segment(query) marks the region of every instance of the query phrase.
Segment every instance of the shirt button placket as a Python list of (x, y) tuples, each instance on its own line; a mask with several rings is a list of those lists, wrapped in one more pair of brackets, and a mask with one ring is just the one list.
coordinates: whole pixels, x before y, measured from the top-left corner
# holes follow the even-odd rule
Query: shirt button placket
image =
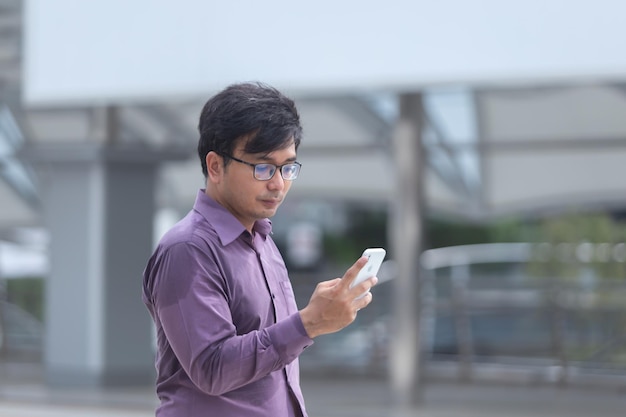
[(274, 315), (275, 322), (279, 320), (280, 318), (279, 314), (279, 310), (276, 303), (276, 289), (273, 284), (273, 283), (268, 276), (266, 267), (265, 266), (264, 259), (261, 253), (257, 252), (257, 257), (269, 292), (272, 300), (272, 304)]

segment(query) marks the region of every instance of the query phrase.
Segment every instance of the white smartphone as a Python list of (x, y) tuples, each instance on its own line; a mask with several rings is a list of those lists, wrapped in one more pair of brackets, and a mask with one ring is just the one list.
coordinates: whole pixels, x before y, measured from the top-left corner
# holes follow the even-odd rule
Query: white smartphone
[(366, 256), (368, 260), (364, 267), (360, 270), (350, 287), (351, 288), (360, 283), (371, 277), (376, 276), (382, 264), (385, 257), (386, 253), (385, 249), (381, 248), (366, 248), (361, 256)]

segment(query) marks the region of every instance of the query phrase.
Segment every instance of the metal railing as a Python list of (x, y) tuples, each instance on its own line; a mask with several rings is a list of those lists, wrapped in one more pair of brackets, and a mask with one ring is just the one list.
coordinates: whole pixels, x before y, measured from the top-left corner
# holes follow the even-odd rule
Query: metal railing
[[(527, 267), (537, 259), (537, 244), (515, 243), (464, 246), (426, 251), (422, 257), (422, 292), (420, 326), (424, 362), (423, 372), (433, 372), (464, 381), (486, 378), (514, 377), (563, 385), (592, 381), (615, 382), (626, 386), (626, 280), (591, 279), (583, 267), (580, 280), (564, 280), (552, 277), (533, 276)], [(391, 314), (392, 296), (390, 283), (374, 289), (375, 302), (360, 313), (356, 323), (341, 332), (318, 339), (302, 359), (305, 370), (378, 374), (387, 372), (388, 344), (392, 320)], [(301, 288), (296, 280), (296, 291), (303, 297), (312, 287)]]

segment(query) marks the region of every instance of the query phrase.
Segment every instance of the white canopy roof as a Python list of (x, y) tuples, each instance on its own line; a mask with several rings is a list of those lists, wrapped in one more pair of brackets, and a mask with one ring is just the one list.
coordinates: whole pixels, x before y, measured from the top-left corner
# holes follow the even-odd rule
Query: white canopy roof
[[(398, 93), (422, 90), (428, 122), (424, 135), (429, 167), (426, 174), (427, 201), (432, 210), (476, 219), (581, 206), (620, 208), (624, 206), (623, 159), (626, 148), (625, 90), (626, 58), (619, 53), (626, 31), (620, 20), (626, 6), (621, 1), (579, 1), (563, 3), (534, 0), (501, 5), (497, 0), (482, 2), (480, 8), (462, 1), (426, 2), (395, 1), (382, 8), (363, 2), (332, 3), (342, 24), (319, 12), (323, 6), (295, 8), (294, 13), (309, 15), (309, 20), (278, 19), (286, 25), (300, 25), (302, 32), (289, 32), (294, 41), (287, 50), (279, 48), (285, 34), (266, 41), (267, 59), (245, 66), (253, 72), (233, 73), (227, 69), (243, 68), (245, 53), (225, 53), (246, 50), (250, 37), (239, 32), (219, 39), (218, 45), (202, 37), (203, 31), (226, 31), (223, 26), (236, 11), (231, 3), (163, 2), (160, 9), (135, 1), (130, 5), (108, 0), (81, 5), (62, 0), (53, 3), (35, 0), (26, 3), (25, 79), (14, 77), (21, 62), (20, 54), (10, 55), (0, 68), (0, 76), (17, 91), (25, 90), (26, 105), (15, 99), (10, 103), (29, 143), (103, 140), (96, 126), (103, 104), (115, 106), (121, 141), (145, 143), (152, 147), (180, 146), (190, 150), (190, 161), (163, 165), (159, 205), (186, 211), (203, 181), (195, 151), (197, 115), (211, 90), (256, 74), (294, 94), (301, 112), (306, 135), (299, 154), (305, 168), (292, 191), (293, 196), (387, 201), (395, 183), (394, 165), (388, 145), (393, 133)], [(0, 228), (39, 222), (37, 204), (8, 174), (0, 180)], [(271, 36), (277, 11), (286, 9), (280, 0), (264, 3), (262, 11), (247, 3), (265, 30), (255, 30), (255, 37)], [(129, 42), (115, 42), (99, 33), (102, 14), (113, 13)], [(21, 35), (19, 0), (10, 0), (1, 23)], [(220, 67), (224, 72), (202, 72), (202, 83), (169, 67), (174, 63), (179, 70)], [(202, 21), (212, 25), (171, 25), (173, 11), (191, 21), (206, 12)], [(140, 40), (169, 48), (176, 56), (131, 47)], [(388, 45), (388, 61), (375, 58), (384, 48), (374, 48), (375, 54), (365, 54), (367, 42)], [(89, 49), (112, 68), (104, 72), (87, 59)], [(124, 7), (142, 7), (152, 18), (136, 20)], [(12, 52), (22, 36), (5, 37), (0, 47)], [(274, 52), (283, 57), (294, 54), (309, 63), (305, 72), (297, 60), (271, 59)], [(355, 77), (351, 82), (332, 70), (338, 62)], [(139, 87), (156, 73), (159, 79), (141, 91), (123, 87), (129, 83)], [(155, 42), (171, 34), (177, 45)], [(315, 21), (328, 23), (324, 31), (316, 30)], [(328, 75), (326, 85), (320, 85), (321, 73)], [(341, 50), (354, 59), (341, 59)], [(287, 74), (300, 74), (297, 82)], [(155, 61), (149, 65), (139, 57)]]
[(559, 208), (566, 209), (584, 206), (594, 208), (623, 209), (626, 205), (626, 184), (623, 179), (626, 167), (626, 90), (620, 85), (571, 86), (569, 87), (547, 87), (531, 89), (503, 89), (478, 92), (476, 96), (480, 134), (479, 152), (482, 174), (481, 200), (488, 214), (516, 213)]

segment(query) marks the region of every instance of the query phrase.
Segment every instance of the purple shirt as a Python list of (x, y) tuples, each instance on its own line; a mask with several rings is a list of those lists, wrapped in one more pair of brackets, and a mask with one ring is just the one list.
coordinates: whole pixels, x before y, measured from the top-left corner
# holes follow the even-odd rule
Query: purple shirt
[(160, 417), (239, 416), (287, 417), (306, 416), (299, 380), (298, 356), (313, 342), (307, 335), (298, 312), (288, 274), (281, 255), (270, 236), (271, 224), (267, 219), (255, 222), (252, 236), (232, 214), (200, 190), (192, 210), (164, 236), (149, 261), (144, 273), (143, 298), (155, 322), (157, 334), (156, 370), (157, 374), (156, 391), (161, 403), (155, 414)]

